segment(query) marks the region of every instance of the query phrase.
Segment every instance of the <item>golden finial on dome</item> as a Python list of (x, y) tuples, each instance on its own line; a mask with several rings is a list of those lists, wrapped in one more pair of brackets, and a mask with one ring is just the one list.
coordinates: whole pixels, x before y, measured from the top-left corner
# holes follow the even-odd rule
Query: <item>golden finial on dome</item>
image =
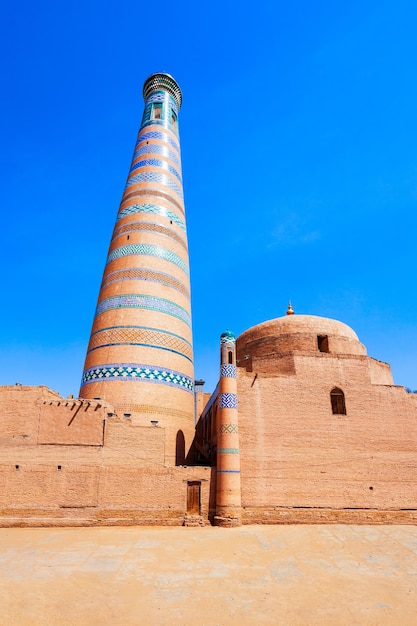
[(287, 315), (294, 315), (294, 311), (292, 306), (291, 301), (289, 301), (288, 308), (286, 314)]

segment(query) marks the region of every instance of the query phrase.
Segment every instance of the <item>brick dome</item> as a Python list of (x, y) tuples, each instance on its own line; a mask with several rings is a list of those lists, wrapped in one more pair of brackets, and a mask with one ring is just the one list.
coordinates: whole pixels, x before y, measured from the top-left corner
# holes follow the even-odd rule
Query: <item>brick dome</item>
[(250, 328), (241, 334), (237, 340), (237, 358), (252, 356), (264, 356), (268, 354), (298, 351), (306, 351), (320, 353), (360, 355), (366, 355), (366, 348), (360, 342), (355, 332), (347, 325), (339, 321), (323, 317), (308, 315), (287, 315), (282, 317), (267, 321)]

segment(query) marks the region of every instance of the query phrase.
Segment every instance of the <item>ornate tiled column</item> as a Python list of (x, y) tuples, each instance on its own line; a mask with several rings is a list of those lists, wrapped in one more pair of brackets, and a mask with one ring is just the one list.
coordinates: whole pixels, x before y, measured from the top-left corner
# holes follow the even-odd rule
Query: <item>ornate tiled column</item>
[(220, 373), (217, 422), (216, 503), (216, 515), (214, 519), (214, 524), (220, 526), (237, 526), (241, 524), (241, 500), (240, 461), (237, 394), (236, 371), (235, 338), (234, 334), (227, 330), (220, 338)]
[[(107, 258), (83, 374), (80, 396), (86, 398), (100, 397), (112, 403), (118, 411), (130, 414), (139, 423), (148, 424), (151, 420), (168, 429), (173, 446), (179, 429), (191, 438), (193, 430), (193, 361), (190, 296), (189, 264), (183, 196), (178, 119), (182, 98), (179, 86), (169, 74), (157, 73), (147, 78), (143, 90), (145, 109)], [(169, 443), (166, 458), (171, 463), (176, 454)]]

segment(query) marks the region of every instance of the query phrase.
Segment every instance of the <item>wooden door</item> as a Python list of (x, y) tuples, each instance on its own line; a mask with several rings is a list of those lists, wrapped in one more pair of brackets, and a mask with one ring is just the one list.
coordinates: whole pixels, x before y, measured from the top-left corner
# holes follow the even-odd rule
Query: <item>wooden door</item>
[(189, 481), (187, 484), (187, 514), (196, 515), (200, 515), (200, 502), (201, 482), (197, 481)]

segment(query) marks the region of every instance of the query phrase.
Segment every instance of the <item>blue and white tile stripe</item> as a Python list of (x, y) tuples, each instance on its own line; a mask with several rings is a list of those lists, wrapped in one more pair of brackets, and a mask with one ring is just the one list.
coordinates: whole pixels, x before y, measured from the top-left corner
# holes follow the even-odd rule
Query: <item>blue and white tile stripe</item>
[(128, 202), (135, 201), (134, 198), (140, 198), (141, 201), (144, 201), (146, 196), (152, 198), (152, 202), (159, 202), (159, 198), (163, 198), (163, 200), (173, 206), (173, 210), (179, 213), (184, 218), (184, 207), (183, 203), (179, 202), (175, 196), (164, 189), (151, 186), (145, 186), (147, 187), (140, 186), (126, 193), (122, 201), (121, 206), (124, 205)]
[(140, 231), (155, 233), (173, 240), (184, 248), (185, 251), (188, 251), (187, 240), (183, 233), (179, 233), (170, 227), (164, 226), (155, 221), (133, 221), (131, 222), (126, 222), (123, 224), (115, 227), (113, 234), (112, 241), (115, 241), (117, 238), (122, 237), (128, 234), (133, 234)]
[(182, 200), (183, 196), (183, 192), (181, 187), (167, 175), (156, 172), (143, 172), (130, 177), (127, 181), (125, 189), (127, 189), (134, 185), (139, 184), (143, 182), (155, 182), (164, 186), (168, 187), (176, 193)]
[(162, 102), (167, 101), (171, 107), (178, 115), (178, 109), (177, 104), (174, 98), (168, 93), (165, 91), (159, 90), (154, 92), (146, 99), (145, 106), (154, 102), (158, 103)]
[(81, 386), (91, 383), (105, 381), (132, 381), (158, 383), (182, 389), (190, 393), (194, 392), (194, 381), (182, 373), (168, 369), (163, 369), (150, 365), (146, 365), (131, 363), (116, 363), (91, 367), (84, 371), (82, 379)]
[[(101, 287), (107, 286), (115, 282), (119, 282), (131, 280), (139, 281), (140, 280), (155, 282), (175, 289), (181, 293), (187, 298), (189, 298), (189, 290), (187, 286), (170, 274), (162, 272), (136, 267), (134, 268), (126, 268), (109, 273), (104, 276)], [(137, 275), (131, 275), (134, 271)]]
[(240, 452), (238, 448), (217, 448), (217, 454), (239, 454), (239, 452)]
[(152, 139), (160, 140), (168, 143), (180, 153), (179, 143), (170, 137), (167, 133), (160, 131), (147, 131), (142, 134), (140, 132), (137, 139), (136, 146), (145, 141)]
[(191, 328), (191, 318), (190, 313), (180, 306), (173, 302), (163, 298), (141, 294), (122, 294), (117, 296), (112, 296), (101, 301), (96, 308), (96, 316), (110, 310), (124, 308), (132, 308), (150, 310), (170, 315), (181, 320)]
[(163, 146), (159, 144), (144, 144), (134, 152), (132, 160), (133, 161), (137, 158), (149, 154), (155, 154), (166, 157), (172, 161), (181, 169), (181, 164), (180, 160), (176, 154), (166, 146)]
[(221, 393), (219, 399), (219, 408), (223, 409), (224, 408), (237, 408), (237, 394), (231, 393)]
[(222, 364), (220, 370), (220, 377), (222, 378), (226, 377), (231, 378), (235, 378), (236, 376), (236, 366), (234, 365), (226, 364)]
[(107, 260), (107, 265), (112, 261), (121, 257), (132, 255), (145, 255), (158, 257), (172, 263), (184, 271), (187, 276), (189, 275), (189, 269), (187, 264), (183, 259), (173, 252), (164, 248), (150, 244), (129, 244), (115, 249), (109, 253)]
[(146, 203), (141, 204), (136, 204), (126, 207), (120, 211), (117, 217), (117, 221), (128, 215), (133, 215), (137, 213), (147, 213), (156, 214), (165, 217), (169, 219), (178, 226), (186, 233), (186, 227), (184, 222), (175, 213), (168, 209), (164, 207)]
[(171, 173), (178, 179), (181, 184), (182, 180), (181, 176), (175, 168), (165, 161), (159, 159), (153, 158), (144, 159), (134, 164), (130, 169), (129, 174), (139, 168), (144, 167), (157, 167), (168, 170)]

